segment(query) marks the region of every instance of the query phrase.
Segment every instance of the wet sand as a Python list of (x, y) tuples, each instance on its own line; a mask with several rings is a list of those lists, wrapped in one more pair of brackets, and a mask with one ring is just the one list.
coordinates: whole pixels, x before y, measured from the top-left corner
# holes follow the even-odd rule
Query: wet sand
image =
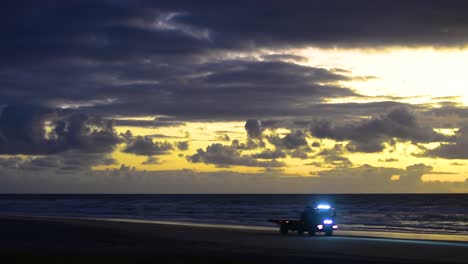
[(352, 236), (345, 236), (346, 232), (337, 232), (337, 236), (329, 237), (320, 236), (312, 237), (295, 235), (281, 236), (276, 230), (269, 228), (247, 228), (240, 226), (219, 226), (150, 221), (132, 221), (117, 219), (106, 221), (95, 219), (82, 219), (5, 216), (0, 216), (0, 255), (10, 263), (170, 263), (354, 263), (468, 263), (468, 242), (452, 241), (447, 237), (443, 238), (447, 241), (427, 240), (417, 240), (418, 235), (414, 234), (415, 239), (411, 239), (411, 234), (406, 234), (405, 239), (391, 237), (393, 233), (389, 233), (388, 237), (373, 237), (366, 233), (358, 232)]

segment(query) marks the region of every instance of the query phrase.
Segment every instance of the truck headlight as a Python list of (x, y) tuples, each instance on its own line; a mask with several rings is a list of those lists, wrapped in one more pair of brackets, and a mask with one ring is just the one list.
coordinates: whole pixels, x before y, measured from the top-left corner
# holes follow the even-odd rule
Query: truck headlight
[(332, 224), (333, 222), (333, 220), (329, 219), (325, 219), (323, 222), (323, 224)]

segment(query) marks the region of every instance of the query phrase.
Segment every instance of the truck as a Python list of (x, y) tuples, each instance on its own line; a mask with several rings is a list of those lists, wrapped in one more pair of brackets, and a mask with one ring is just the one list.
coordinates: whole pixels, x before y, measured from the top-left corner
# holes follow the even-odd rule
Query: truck
[(327, 236), (332, 236), (334, 230), (338, 229), (338, 226), (335, 221), (336, 217), (336, 213), (335, 209), (329, 204), (319, 204), (313, 207), (307, 206), (301, 214), (300, 219), (269, 219), (269, 222), (275, 223), (279, 226), (279, 230), (282, 235), (287, 235), (289, 231), (296, 231), (298, 235), (303, 235), (306, 231), (310, 236), (314, 236), (316, 233), (323, 232)]

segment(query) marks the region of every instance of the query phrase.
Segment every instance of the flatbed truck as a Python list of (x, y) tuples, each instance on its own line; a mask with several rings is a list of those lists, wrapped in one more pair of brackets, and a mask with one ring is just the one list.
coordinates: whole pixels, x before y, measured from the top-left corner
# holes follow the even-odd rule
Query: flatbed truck
[(327, 204), (320, 204), (313, 208), (307, 206), (299, 219), (269, 219), (269, 222), (275, 223), (279, 226), (279, 230), (282, 235), (287, 235), (289, 231), (295, 231), (299, 235), (303, 235), (306, 231), (310, 236), (314, 236), (317, 233), (323, 232), (326, 236), (332, 236), (334, 230), (338, 229), (338, 226), (335, 222), (336, 213), (334, 208)]

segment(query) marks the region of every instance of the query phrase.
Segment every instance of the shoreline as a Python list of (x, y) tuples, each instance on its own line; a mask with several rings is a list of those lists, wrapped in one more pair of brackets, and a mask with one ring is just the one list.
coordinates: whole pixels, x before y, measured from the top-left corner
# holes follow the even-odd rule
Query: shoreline
[(61, 262), (82, 258), (80, 263), (91, 262), (133, 263), (136, 259), (150, 262), (173, 263), (309, 263), (313, 261), (331, 263), (465, 263), (468, 258), (468, 243), (464, 242), (344, 236), (339, 235), (330, 237), (320, 236), (313, 237), (293, 235), (281, 236), (274, 230), (261, 230), (208, 225), (189, 225), (181, 223), (128, 221), (120, 219), (108, 220), (46, 217), (0, 216), (0, 232), (2, 236), (0, 243), (0, 255), (14, 258), (16, 262), (28, 263), (34, 260), (49, 262), (50, 258), (59, 258)]
[[(468, 242), (468, 236), (461, 235), (437, 234), (428, 234), (426, 233), (422, 234), (407, 232), (377, 231), (346, 230), (338, 230), (340, 229), (334, 231), (334, 235), (338, 236), (351, 237), (381, 238), (394, 239), (418, 240), (431, 241), (460, 242)], [(176, 221), (155, 220), (141, 219), (111, 218), (80, 218), (78, 219), (88, 220), (105, 221), (114, 222), (131, 223), (154, 224), (181, 226), (186, 226), (210, 228), (227, 229), (252, 230), (263, 231), (278, 232), (279, 228), (277, 227), (256, 226), (248, 225), (231, 225), (227, 224), (205, 223), (194, 222)], [(292, 236), (296, 232), (291, 232)]]
[[(23, 215), (8, 215), (0, 214), (0, 218), (7, 217), (37, 218), (40, 219), (52, 219), (83, 220), (126, 223), (155, 224), (165, 225), (182, 226), (220, 229), (243, 230), (278, 232), (279, 228), (276, 226), (271, 227), (265, 226), (243, 225), (235, 224), (209, 223), (185, 221), (160, 220), (144, 219), (120, 218), (85, 217), (73, 217), (51, 216)], [(454, 242), (468, 242), (468, 236), (456, 234), (441, 234), (421, 233), (405, 232), (383, 231), (357, 230), (341, 230), (339, 229), (334, 231), (334, 235), (338, 236), (347, 237), (379, 238), (388, 239), (414, 240), (429, 241)], [(296, 233), (292, 231), (290, 235), (294, 235)]]

